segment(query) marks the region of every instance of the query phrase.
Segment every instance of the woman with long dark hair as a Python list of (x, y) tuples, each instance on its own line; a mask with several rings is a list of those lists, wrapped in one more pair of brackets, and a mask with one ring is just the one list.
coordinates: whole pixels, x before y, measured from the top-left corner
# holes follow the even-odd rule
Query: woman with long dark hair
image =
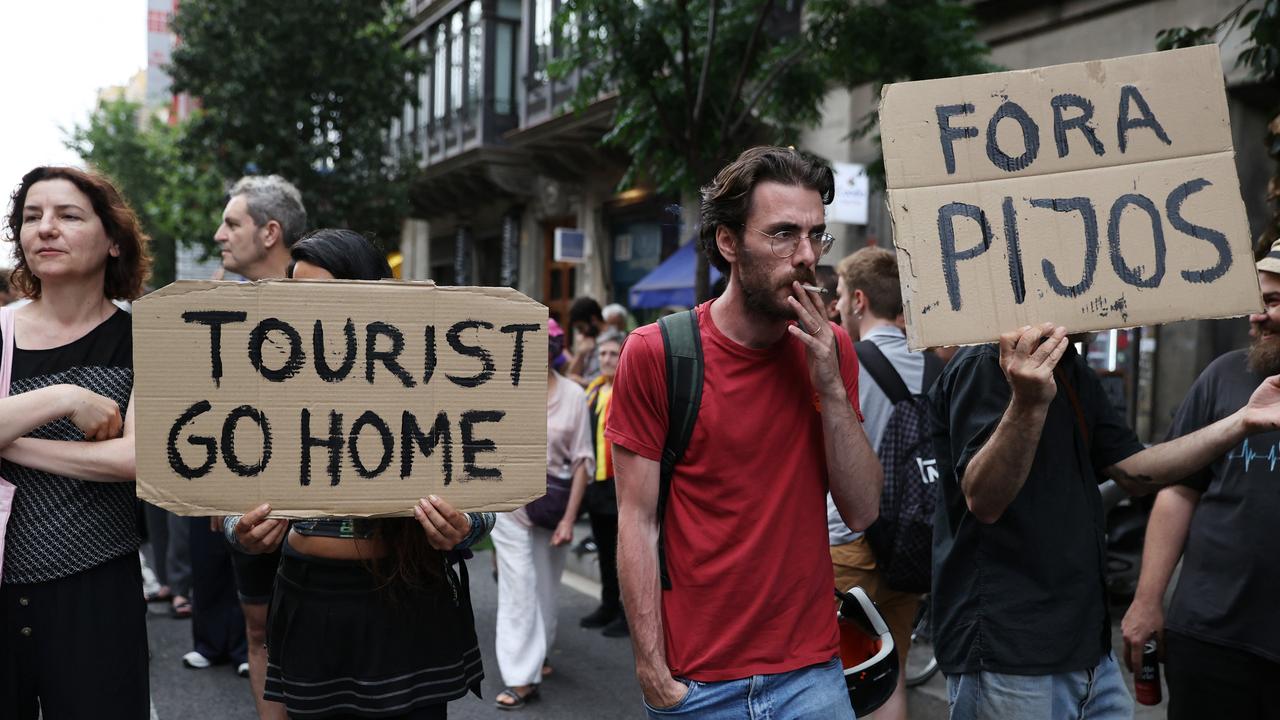
[(0, 524), (0, 541), (4, 548), (0, 580), (0, 717), (24, 720), (77, 717), (145, 719), (149, 712), (148, 653), (136, 513), (131, 315), (111, 302), (138, 298), (148, 271), (147, 239), (131, 209), (110, 182), (96, 174), (68, 167), (38, 167), (25, 175), (13, 196), (7, 225), (16, 265), (9, 280), (31, 302), (19, 308), (0, 309), (0, 338), (8, 377), (0, 379), (0, 432), (0, 472), (14, 494), (7, 525)]
[[(483, 672), (474, 626), (465, 564), (457, 554), (492, 530), (494, 513), (461, 513), (434, 495), (414, 506), (414, 519), (323, 518), (289, 522), (267, 517), (270, 508), (264, 505), (240, 517), (226, 519), (227, 538), (248, 552), (271, 551), (283, 541), (283, 552), (269, 611), (266, 699), (284, 703), (291, 717), (446, 718), (446, 703), (471, 691), (478, 695)], [(388, 262), (367, 239), (354, 231), (327, 229), (313, 232), (292, 246), (291, 279), (390, 279)]]

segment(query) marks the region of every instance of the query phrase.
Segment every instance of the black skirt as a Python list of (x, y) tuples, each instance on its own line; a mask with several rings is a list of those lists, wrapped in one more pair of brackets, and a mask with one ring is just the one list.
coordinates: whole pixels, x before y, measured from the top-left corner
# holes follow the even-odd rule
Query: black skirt
[(291, 716), (318, 718), (342, 716), (377, 718), (397, 717), (460, 697), (470, 690), (478, 696), (483, 669), (474, 626), (465, 564), (460, 562), (461, 578), (446, 564), (442, 577), (430, 587), (391, 593), (377, 587), (375, 579), (362, 561), (341, 561), (300, 555), (286, 545), (269, 611), (266, 699), (283, 703)]

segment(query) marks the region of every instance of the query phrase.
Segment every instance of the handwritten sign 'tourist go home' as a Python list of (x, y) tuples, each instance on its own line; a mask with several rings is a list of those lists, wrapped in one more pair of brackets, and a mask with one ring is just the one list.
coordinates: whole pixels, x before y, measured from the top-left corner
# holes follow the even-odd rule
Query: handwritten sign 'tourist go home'
[(512, 510), (545, 493), (547, 337), (545, 307), (508, 288), (438, 287), (429, 283), (268, 281), (255, 283), (177, 282), (138, 301), (134, 307), (137, 474), (139, 497), (183, 515), (208, 515), (240, 513), (265, 501), (283, 518), (331, 515), (407, 516), (419, 498), (435, 493), (463, 510)]
[(910, 346), (916, 348), (986, 342), (1022, 325), (1050, 321), (1078, 332), (1198, 318), (1229, 317), (1256, 311), (1260, 303), (1249, 232), (1236, 174), (1220, 57), (1216, 45), (1030, 70), (886, 85), (881, 96), (880, 125)]

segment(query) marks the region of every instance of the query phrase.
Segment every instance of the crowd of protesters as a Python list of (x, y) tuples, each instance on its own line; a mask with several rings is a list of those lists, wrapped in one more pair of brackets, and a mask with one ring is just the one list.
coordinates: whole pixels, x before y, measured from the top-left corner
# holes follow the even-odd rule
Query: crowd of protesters
[[(1266, 311), (1251, 316), (1253, 345), (1210, 364), (1187, 396), (1166, 442), (1143, 448), (1063, 329), (1050, 324), (1011, 329), (996, 343), (938, 355), (908, 351), (896, 258), (887, 250), (865, 247), (832, 267), (818, 265), (832, 245), (823, 210), (834, 192), (831, 169), (792, 149), (757, 147), (743, 153), (702, 190), (700, 248), (726, 279), (716, 296), (665, 324), (638, 327), (626, 308), (579, 297), (563, 321), (548, 320), (547, 495), (511, 513), (463, 513), (433, 495), (412, 506), (412, 518), (280, 520), (264, 504), (228, 518), (181, 518), (151, 506), (143, 513), (157, 584), (144, 594), (134, 480), (132, 334), (126, 303), (141, 296), (148, 270), (147, 239), (124, 197), (102, 176), (73, 168), (39, 167), (22, 178), (6, 221), (16, 267), (0, 277), (0, 506), (8, 522), (0, 524), (0, 718), (148, 717), (147, 602), (165, 602), (174, 618), (192, 618), (192, 649), (182, 659), (193, 671), (229, 663), (246, 678), (259, 717), (447, 717), (447, 703), (481, 689), (482, 667), (465, 563), (476, 543), (491, 537), (497, 570), (496, 658), (503, 689), (492, 701), (506, 711), (540, 700), (557, 631), (557, 594), (577, 520), (586, 512), (601, 574), (599, 606), (579, 622), (612, 638), (630, 637), (645, 711), (652, 717), (853, 717), (831, 592), (859, 585), (877, 602), (904, 663), (921, 595), (892, 586), (864, 533), (877, 519), (885, 474), (877, 454), (896, 408), (894, 383), (926, 401), (938, 473), (931, 598), (935, 646), (953, 718), (1125, 718), (1134, 706), (1111, 648), (1100, 481), (1110, 477), (1132, 494), (1157, 493), (1137, 596), (1122, 624), (1130, 670), (1153, 638), (1167, 660), (1171, 717), (1280, 718), (1270, 681), (1280, 678), (1280, 628), (1267, 604), (1280, 582), (1280, 545), (1268, 525), (1280, 509), (1272, 478), (1280, 430), (1280, 244), (1257, 264)], [(235, 183), (215, 235), (224, 269), (244, 278), (391, 280), (388, 262), (368, 239), (348, 229), (307, 230), (304, 199), (285, 179), (266, 175)], [(669, 351), (681, 321), (697, 349), (694, 380)], [(906, 719), (906, 696), (900, 680), (875, 717)], [(691, 382), (693, 425), (677, 424), (676, 382)], [(1161, 602), (1176, 563), (1185, 554), (1184, 572), (1167, 619)], [(897, 377), (867, 371), (873, 354)]]

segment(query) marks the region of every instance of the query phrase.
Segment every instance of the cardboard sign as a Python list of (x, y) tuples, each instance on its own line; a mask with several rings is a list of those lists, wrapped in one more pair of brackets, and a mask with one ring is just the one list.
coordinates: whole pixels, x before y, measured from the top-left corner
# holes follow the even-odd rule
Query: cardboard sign
[(434, 493), (463, 510), (512, 510), (545, 493), (547, 340), (545, 307), (509, 288), (437, 287), (429, 283), (282, 280), (253, 283), (179, 281), (145, 297), (133, 305), (138, 496), (183, 515), (235, 514), (270, 501), (275, 517), (408, 516), (418, 499)]
[(1023, 325), (1050, 321), (1077, 332), (1191, 319), (1238, 316), (1259, 310), (1260, 300), (1249, 231), (1237, 178), (1218, 47), (1202, 47), (1021, 71), (887, 85), (882, 92), (880, 123), (909, 343), (913, 349), (991, 341)]

